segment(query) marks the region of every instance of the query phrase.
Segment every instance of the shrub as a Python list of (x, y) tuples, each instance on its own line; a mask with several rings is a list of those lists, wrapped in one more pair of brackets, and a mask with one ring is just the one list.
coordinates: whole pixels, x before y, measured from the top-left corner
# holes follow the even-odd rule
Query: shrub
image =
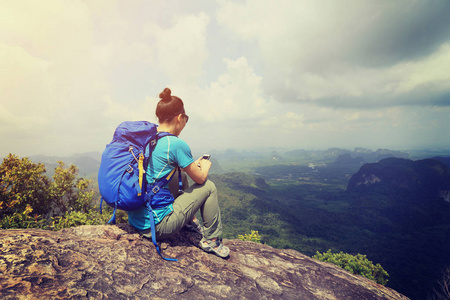
[(46, 191), (49, 185), (49, 181), (47, 177), (42, 174), (46, 172), (44, 164), (34, 164), (27, 158), (20, 158), (14, 155), (9, 154), (0, 166), (0, 200), (1, 216), (16, 210), (23, 211), (28, 205), (35, 210), (46, 210)]
[(76, 211), (66, 212), (63, 216), (59, 216), (52, 218), (53, 220), (50, 228), (54, 230), (62, 230), (60, 229), (84, 225), (97, 225), (104, 224), (108, 221), (110, 216), (106, 214), (101, 214), (96, 210), (89, 210), (88, 212), (84, 213), (80, 211)]
[(45, 167), (42, 163), (34, 164), (27, 158), (21, 158), (9, 153), (0, 166), (0, 228), (47, 228), (51, 221), (50, 228), (57, 230), (67, 227), (89, 224), (104, 224), (109, 218), (108, 214), (101, 215), (95, 209), (92, 203), (94, 192), (90, 187), (91, 181), (78, 177), (78, 169), (74, 164), (66, 168), (63, 162), (59, 161), (54, 173), (52, 182), (45, 174)]
[(239, 240), (248, 241), (259, 243), (261, 243), (261, 237), (258, 232), (258, 231), (251, 230), (251, 233), (249, 234), (242, 235), (238, 235)]
[(90, 180), (86, 180), (78, 177), (78, 168), (74, 165), (70, 165), (67, 169), (62, 161), (58, 161), (58, 166), (55, 168), (55, 172), (53, 176), (53, 181), (50, 186), (49, 191), (52, 201), (54, 207), (59, 213), (64, 214), (71, 209), (82, 212), (86, 212), (90, 209), (92, 199), (94, 192), (89, 190)]
[(14, 229), (21, 228), (39, 228), (46, 229), (47, 227), (45, 218), (44, 220), (40, 215), (30, 216), (32, 209), (30, 206), (27, 206), (23, 212), (14, 212), (13, 214), (7, 215), (0, 219), (0, 228), (10, 228)]
[(332, 253), (331, 249), (326, 252), (322, 254), (317, 251), (313, 258), (321, 261), (328, 262), (332, 263), (354, 274), (360, 275), (372, 280), (380, 284), (385, 285), (389, 281), (385, 278), (390, 275), (384, 270), (380, 264), (374, 265), (372, 261), (369, 261), (366, 257), (366, 255), (358, 254), (356, 256), (346, 253), (341, 252), (339, 253)]
[[(44, 164), (34, 164), (27, 158), (20, 158), (10, 153), (0, 166), (0, 228), (17, 228), (42, 227), (43, 223), (41, 215), (47, 213), (50, 207), (49, 197), (47, 192), (50, 182), (47, 177), (42, 174), (46, 172)], [(34, 213), (33, 217), (30, 213)]]

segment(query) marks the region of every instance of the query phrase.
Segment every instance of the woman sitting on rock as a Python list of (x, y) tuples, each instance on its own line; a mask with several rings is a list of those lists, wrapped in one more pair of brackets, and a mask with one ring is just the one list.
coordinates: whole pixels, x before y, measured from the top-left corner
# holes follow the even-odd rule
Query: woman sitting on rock
[[(186, 188), (182, 194), (178, 195), (176, 188), (171, 192), (168, 185), (155, 194), (152, 202), (171, 203), (162, 207), (154, 206), (153, 213), (156, 226), (156, 237), (163, 239), (175, 234), (186, 225), (196, 227), (203, 236), (199, 245), (204, 251), (216, 254), (220, 257), (225, 258), (229, 255), (229, 248), (223, 245), (221, 240), (222, 230), (221, 218), (216, 187), (213, 182), (207, 179), (211, 164), (209, 160), (200, 158), (194, 161), (190, 148), (187, 143), (178, 137), (190, 118), (185, 113), (183, 101), (179, 97), (171, 96), (171, 89), (165, 88), (163, 92), (159, 94), (160, 100), (156, 109), (156, 115), (159, 121), (158, 133), (165, 132), (172, 134), (159, 139), (149, 159), (146, 176), (148, 186), (147, 190), (162, 178), (166, 177), (175, 168), (181, 168), (196, 183), (190, 187)], [(151, 232), (150, 213), (145, 206), (140, 209), (128, 212), (129, 223), (147, 237)], [(196, 212), (200, 209), (203, 222), (203, 229), (195, 217)], [(176, 173), (171, 183), (178, 181)], [(188, 182), (184, 179), (184, 185)]]

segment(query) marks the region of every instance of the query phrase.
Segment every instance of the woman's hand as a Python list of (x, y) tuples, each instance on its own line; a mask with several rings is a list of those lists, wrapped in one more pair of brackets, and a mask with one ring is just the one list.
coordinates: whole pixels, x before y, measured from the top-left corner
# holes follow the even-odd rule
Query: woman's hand
[(197, 162), (197, 166), (202, 170), (205, 169), (209, 171), (209, 168), (210, 170), (212, 164), (211, 164), (210, 160), (204, 159), (203, 160), (201, 156), (196, 162)]
[(203, 184), (206, 180), (208, 176), (209, 171), (211, 167), (211, 163), (209, 160), (203, 159), (201, 157), (195, 161), (185, 168), (184, 169), (184, 170), (189, 176), (193, 181), (199, 184)]

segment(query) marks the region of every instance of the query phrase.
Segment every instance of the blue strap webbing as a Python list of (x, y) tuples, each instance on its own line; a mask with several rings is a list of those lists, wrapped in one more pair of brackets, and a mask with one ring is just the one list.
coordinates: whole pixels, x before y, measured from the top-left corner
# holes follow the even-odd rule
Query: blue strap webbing
[[(112, 217), (111, 218), (108, 222), (108, 224), (116, 224), (116, 217), (117, 203), (115, 203), (115, 206)], [(100, 204), (99, 209), (101, 215), (102, 213), (102, 206), (103, 200), (102, 196), (100, 200)]]
[[(111, 218), (108, 222), (108, 224), (116, 224), (116, 218), (115, 216), (117, 208), (117, 204), (116, 202), (112, 217)], [(100, 200), (100, 204), (99, 209), (101, 215), (102, 213), (102, 206), (103, 200), (102, 196)]]
[(179, 260), (172, 258), (167, 258), (163, 256), (157, 243), (156, 238), (156, 229), (155, 231), (156, 226), (155, 225), (153, 212), (149, 201), (147, 201), (146, 205), (148, 210), (149, 210), (150, 215), (151, 227), (151, 233), (152, 241), (155, 246), (158, 253), (164, 260), (171, 261), (175, 261), (177, 262)]
[(180, 168), (178, 168), (178, 174), (179, 188), (178, 192), (180, 195), (184, 193), (183, 189), (182, 176)]
[(116, 224), (116, 217), (117, 203), (115, 203), (115, 205), (112, 217), (111, 218), (108, 222), (108, 224)]

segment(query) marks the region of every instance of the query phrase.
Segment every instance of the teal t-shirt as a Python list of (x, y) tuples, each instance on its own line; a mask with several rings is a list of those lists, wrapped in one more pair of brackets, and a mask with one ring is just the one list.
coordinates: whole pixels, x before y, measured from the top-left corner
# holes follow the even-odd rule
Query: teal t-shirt
[[(185, 168), (194, 162), (189, 146), (181, 139), (175, 136), (167, 136), (158, 140), (157, 144), (149, 160), (146, 172), (146, 179), (148, 184), (152, 185), (157, 181), (170, 173), (175, 167)], [(129, 224), (139, 230), (144, 230), (150, 228), (150, 216), (146, 207), (142, 207), (139, 209), (128, 212), (128, 216)], [(157, 224), (167, 215), (173, 211), (173, 205), (170, 204), (164, 207), (154, 208), (153, 209), (155, 224)], [(171, 193), (163, 192), (159, 192), (153, 197), (167, 197)], [(167, 185), (164, 189), (168, 190)]]

